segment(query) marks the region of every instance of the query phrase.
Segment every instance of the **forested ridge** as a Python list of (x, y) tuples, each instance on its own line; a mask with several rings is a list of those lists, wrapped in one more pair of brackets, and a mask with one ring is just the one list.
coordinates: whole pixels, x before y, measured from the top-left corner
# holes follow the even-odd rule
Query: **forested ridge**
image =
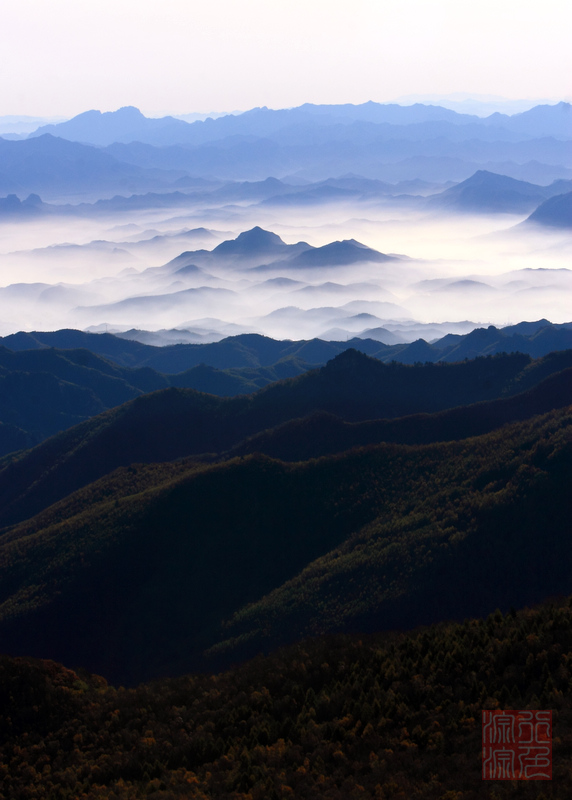
[[(5, 457), (0, 463), (0, 526), (16, 523), (119, 467), (135, 463), (166, 461), (184, 457), (208, 454), (210, 458), (256, 451), (295, 460), (336, 452), (352, 446), (387, 441), (417, 443), (462, 438), (491, 430), (509, 422), (568, 405), (572, 397), (571, 351), (551, 354), (534, 362), (523, 354), (501, 355), (452, 364), (406, 366), (401, 364), (386, 364), (350, 349), (317, 370), (274, 383), (252, 395), (222, 398), (186, 389), (172, 388), (144, 395), (98, 415), (52, 437), (31, 450)], [(292, 421), (304, 419), (318, 412), (330, 413), (346, 422), (374, 422), (362, 429), (343, 430), (341, 436), (324, 436), (320, 429), (320, 416), (299, 436), (286, 434), (288, 443), (298, 439), (299, 449), (273, 449), (277, 440), (271, 430)], [(389, 424), (378, 421), (421, 414), (430, 416)], [(474, 407), (438, 417), (432, 415), (468, 404)], [(259, 436), (254, 445), (244, 440)]]
[[(334, 800), (460, 800), (524, 798), (568, 800), (572, 791), (572, 598), (549, 602), (538, 608), (491, 614), (485, 619), (438, 625), (406, 634), (378, 634), (365, 637), (327, 637), (307, 641), (217, 675), (191, 675), (126, 689), (108, 686), (105, 680), (82, 671), (76, 673), (53, 662), (0, 658), (0, 799), (5, 800), (82, 798), (107, 800), (195, 798), (199, 800), (269, 800), (324, 797)], [(552, 782), (481, 781), (481, 710), (494, 708), (549, 709), (553, 711), (553, 778)]]
[[(351, 349), (320, 368), (247, 395), (227, 399), (175, 387), (143, 395), (58, 434), (34, 448), (5, 457), (0, 464), (0, 647), (0, 663), (0, 798), (230, 798), (236, 800), (291, 797), (464, 800), (482, 797), (570, 797), (571, 661), (572, 587), (572, 380), (569, 350), (534, 360), (523, 354), (501, 355), (453, 364), (385, 365)], [(496, 708), (548, 708), (554, 711), (554, 780), (548, 784), (483, 784), (480, 775), (480, 712)]]
[[(46, 333), (17, 333), (0, 339), (0, 457), (38, 444), (56, 433), (146, 393), (169, 387), (188, 388), (222, 397), (252, 394), (271, 383), (300, 375), (321, 365), (352, 348), (386, 363), (396, 361), (419, 367), (422, 362), (454, 362), (495, 354), (520, 352), (520, 366), (541, 361), (554, 365), (557, 360), (561, 369), (572, 365), (570, 348), (572, 333), (567, 326), (555, 326), (542, 320), (500, 331), (494, 328), (476, 330), (466, 336), (448, 335), (442, 341), (443, 348), (420, 341), (390, 347), (371, 339), (353, 339), (345, 342), (275, 340), (256, 334), (241, 334), (212, 344), (152, 346), (106, 334), (94, 334), (71, 330), (63, 330)], [(456, 404), (494, 398), (494, 393), (457, 398)]]
[(571, 592), (570, 483), (572, 476), (572, 412), (567, 407), (466, 440), (415, 446), (383, 443), (303, 462), (286, 463), (258, 454), (208, 465), (191, 459), (160, 465), (130, 465), (85, 487), (27, 521), (6, 530), (0, 538), (0, 636), (10, 652), (50, 657), (91, 668), (117, 680), (133, 682), (152, 676), (229, 663), (307, 635), (330, 631), (379, 630), (491, 612), (494, 608), (539, 601), (553, 592)]

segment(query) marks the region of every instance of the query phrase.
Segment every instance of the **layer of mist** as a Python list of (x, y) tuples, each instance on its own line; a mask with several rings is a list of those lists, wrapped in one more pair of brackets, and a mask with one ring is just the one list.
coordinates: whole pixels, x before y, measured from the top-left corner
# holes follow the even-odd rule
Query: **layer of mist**
[[(278, 338), (376, 338), (387, 343), (437, 338), (447, 332), (464, 333), (483, 323), (503, 326), (527, 319), (570, 320), (572, 286), (571, 253), (570, 105), (540, 106), (511, 117), (497, 113), (485, 119), (428, 106), (307, 106), (278, 113), (262, 109), (190, 125), (180, 119), (149, 120), (133, 108), (107, 114), (92, 111), (49, 129), (53, 133), (105, 143), (115, 136), (125, 143), (96, 147), (56, 138), (42, 128), (26, 141), (0, 141), (5, 167), (0, 184), (11, 192), (0, 200), (0, 333), (61, 328), (164, 331), (165, 340), (213, 341), (233, 333), (255, 332)], [(160, 147), (132, 140), (134, 130), (162, 140)], [(282, 158), (284, 146), (290, 148), (277, 173), (268, 170)], [(227, 180), (232, 171), (246, 175), (248, 180)], [(493, 150), (497, 161), (493, 172), (486, 166)], [(349, 164), (361, 171), (343, 174)], [(181, 135), (187, 144), (172, 144)]]
[[(202, 340), (250, 330), (279, 338), (339, 338), (364, 335), (390, 342), (385, 330), (413, 340), (421, 334), (413, 323), (462, 323), (506, 325), (525, 319), (549, 318), (555, 323), (569, 320), (572, 303), (571, 241), (566, 230), (520, 226), (526, 215), (462, 215), (421, 211), (388, 202), (357, 207), (347, 202), (309, 207), (291, 206), (273, 210), (259, 204), (224, 204), (207, 208), (198, 203), (173, 217), (172, 210), (127, 211), (90, 219), (52, 218), (0, 226), (1, 248), (0, 333), (68, 327), (117, 330), (138, 329), (185, 329)], [(239, 254), (215, 251), (217, 245), (257, 226), (279, 235), (285, 246), (302, 242), (317, 249), (331, 243), (355, 240), (374, 251), (360, 261), (335, 263), (334, 246), (315, 264), (285, 257), (280, 253), (258, 253), (255, 245)], [(437, 328), (435, 336), (449, 331)], [(378, 260), (380, 253), (391, 258)]]

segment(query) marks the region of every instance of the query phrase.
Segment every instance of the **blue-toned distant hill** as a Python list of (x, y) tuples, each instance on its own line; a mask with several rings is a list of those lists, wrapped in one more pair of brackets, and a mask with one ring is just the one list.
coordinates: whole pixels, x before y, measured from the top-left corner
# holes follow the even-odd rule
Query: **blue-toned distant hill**
[(554, 194), (561, 194), (563, 184), (572, 187), (572, 181), (558, 181), (550, 186), (541, 186), (484, 170), (480, 170), (468, 179), (427, 199), (427, 207), (474, 213), (522, 213), (532, 209)]
[(552, 105), (538, 105), (526, 111), (512, 115), (495, 113), (483, 119), (483, 124), (501, 126), (513, 131), (526, 134), (532, 137), (543, 137), (550, 136), (565, 140), (572, 140), (572, 105), (567, 102), (562, 102)]
[(116, 142), (125, 142), (142, 141), (152, 144), (160, 145), (166, 142), (183, 140), (190, 124), (169, 116), (158, 119), (147, 118), (137, 108), (129, 106), (114, 112), (101, 112), (97, 110), (91, 110), (80, 114), (69, 120), (60, 123), (41, 126), (27, 138), (32, 138), (46, 134), (50, 134), (67, 140), (97, 145), (106, 145)]
[[(26, 195), (26, 189), (37, 189), (51, 196), (111, 191), (116, 186), (125, 193), (151, 185), (169, 187), (180, 184), (169, 172), (137, 167), (108, 160), (99, 164), (100, 150), (53, 139), (27, 161), (25, 151), (8, 154), (4, 176), (0, 175), (0, 193), (3, 185), (8, 194), (0, 199), (0, 219), (63, 215), (92, 217), (111, 213), (160, 208), (183, 208), (202, 202), (226, 204), (240, 201), (258, 203), (263, 207), (290, 208), (336, 203), (382, 201), (392, 197), (394, 202), (411, 208), (474, 213), (523, 213), (537, 208), (548, 198), (570, 194), (572, 180), (560, 179), (544, 186), (485, 170), (478, 170), (468, 178), (442, 191), (435, 192), (443, 184), (412, 181), (393, 184), (357, 177), (320, 181), (299, 187), (271, 178), (260, 181), (229, 181), (190, 179), (187, 190), (147, 192), (143, 194), (120, 195), (91, 202), (71, 203), (43, 202), (36, 192)], [(547, 204), (546, 220), (551, 216), (559, 222), (545, 223), (567, 228), (569, 215), (566, 211), (566, 199)], [(240, 238), (237, 244), (225, 242), (213, 251), (218, 257), (225, 255), (239, 257), (251, 249), (251, 242)], [(295, 251), (310, 250), (310, 246), (302, 242), (292, 246), (282, 243), (283, 252), (290, 257)], [(299, 262), (318, 263), (317, 255), (300, 258)], [(277, 254), (276, 248), (268, 247), (269, 258)], [(58, 171), (47, 167), (49, 163), (58, 165)], [(98, 177), (91, 177), (94, 170), (98, 170)], [(10, 143), (26, 147), (26, 143)], [(36, 162), (38, 171), (32, 172)], [(559, 217), (557, 208), (563, 209)], [(333, 243), (324, 247), (332, 249)], [(50, 157), (44, 162), (44, 154)]]
[(293, 245), (287, 245), (277, 234), (263, 229), (256, 225), (253, 229), (242, 233), (232, 240), (226, 240), (213, 249), (211, 255), (213, 259), (226, 258), (267, 259), (274, 260), (280, 258), (297, 256), (301, 251), (310, 250), (311, 246), (303, 242)]
[(550, 198), (544, 202), (530, 215), (526, 221), (528, 223), (534, 223), (555, 228), (572, 229), (572, 192), (567, 192)]
[(121, 162), (109, 154), (99, 149), (46, 134), (35, 138), (18, 141), (10, 141), (0, 138), (0, 193), (24, 195), (31, 193), (45, 194), (53, 197), (63, 194), (68, 196), (88, 194), (92, 197), (113, 192), (129, 193), (168, 185), (169, 179), (174, 180), (180, 173), (169, 175), (155, 169), (149, 169)]
[[(162, 267), (152, 267), (151, 271), (155, 274), (159, 271), (168, 274), (178, 275), (182, 269), (190, 269), (194, 271), (222, 264), (239, 262), (253, 271), (306, 269), (314, 267), (335, 267), (366, 262), (378, 263), (388, 261), (399, 261), (404, 256), (386, 255), (353, 239), (347, 239), (317, 247), (304, 242), (293, 244), (287, 244), (276, 234), (271, 231), (267, 231), (257, 225), (253, 228), (221, 243), (212, 250), (192, 250), (182, 253)], [(186, 292), (223, 292), (228, 293), (228, 289), (211, 289), (203, 286), (201, 289), (187, 289)], [(176, 292), (166, 295), (160, 295), (158, 301), (168, 303), (170, 298), (176, 303), (176, 296), (183, 293)], [(146, 304), (150, 302), (150, 296), (120, 301), (124, 304), (141, 301)]]
[[(169, 116), (158, 119), (147, 118), (135, 107), (124, 107), (114, 112), (87, 111), (67, 121), (38, 128), (30, 137), (48, 133), (72, 140), (100, 145), (138, 141), (156, 145), (183, 144), (198, 145), (235, 135), (269, 137), (284, 129), (303, 127), (350, 126), (357, 122), (390, 126), (405, 126), (446, 123), (458, 126), (471, 125), (471, 135), (478, 136), (480, 129), (487, 138), (487, 128), (505, 129), (530, 138), (552, 136), (565, 139), (572, 139), (572, 117), (570, 104), (563, 102), (553, 106), (538, 106), (525, 112), (511, 116), (497, 113), (485, 118), (456, 112), (439, 106), (418, 104), (407, 106), (369, 102), (364, 104), (326, 105), (305, 104), (291, 109), (273, 110), (265, 107), (252, 109), (240, 114), (231, 114), (190, 123)], [(438, 128), (432, 128), (435, 134), (439, 133)]]
[(399, 260), (399, 257), (386, 255), (366, 246), (354, 239), (329, 243), (321, 247), (309, 248), (289, 261), (289, 265), (295, 268), (305, 268), (326, 266), (345, 265), (364, 262), (372, 262), (376, 263)]
[(572, 176), (572, 156), (569, 142), (548, 138), (511, 141), (500, 135), (491, 141), (490, 130), (483, 128), (486, 140), (474, 139), (467, 130), (467, 139), (461, 138), (466, 126), (451, 125), (447, 135), (431, 130), (417, 130), (416, 135), (369, 123), (357, 122), (350, 126), (324, 127), (319, 129), (320, 136), (311, 126), (308, 130), (295, 129), (295, 142), (290, 130), (270, 136), (236, 135), (198, 144), (155, 147), (138, 143), (110, 145), (105, 151), (118, 159), (140, 166), (184, 170), (190, 175), (214, 176), (222, 180), (263, 181), (269, 176), (286, 179), (293, 174), (311, 181), (322, 181), (335, 176), (351, 173), (393, 184), (418, 179), (429, 182), (462, 181), (481, 168), (506, 174), (518, 179), (544, 183)]
[(4, 198), (0, 198), (0, 220), (8, 218), (20, 219), (41, 216), (43, 209), (43, 204), (41, 198), (36, 194), (30, 194), (27, 198), (22, 201), (14, 194), (10, 194)]
[(190, 175), (214, 176), (220, 179), (261, 181), (271, 176), (280, 178), (295, 174), (321, 180), (351, 173), (394, 183), (418, 178), (431, 181), (463, 180), (480, 168), (547, 183), (554, 179), (570, 177), (572, 165), (569, 103), (539, 107), (514, 116), (496, 114), (484, 119), (435, 106), (366, 103), (361, 105), (319, 106), (308, 104), (293, 109), (273, 110), (259, 107), (237, 115), (228, 115), (189, 124), (173, 118), (149, 119), (130, 106), (114, 112), (89, 111), (63, 123), (38, 129), (31, 137), (46, 133), (81, 142), (107, 146), (109, 156), (142, 168), (175, 169)]
[(32, 137), (48, 133), (71, 140), (100, 145), (107, 145), (115, 142), (128, 143), (136, 141), (160, 146), (176, 144), (199, 145), (232, 136), (249, 136), (268, 137), (285, 128), (308, 125), (313, 126), (349, 125), (358, 121), (374, 124), (405, 125), (442, 121), (458, 124), (479, 121), (478, 117), (464, 115), (436, 106), (425, 106), (421, 104), (405, 107), (394, 104), (386, 105), (371, 102), (360, 105), (325, 106), (306, 104), (293, 109), (272, 110), (265, 107), (252, 109), (241, 114), (223, 116), (190, 123), (169, 116), (159, 119), (148, 119), (135, 107), (125, 107), (113, 112), (102, 113), (96, 110), (90, 110), (62, 123), (42, 126), (28, 136)]

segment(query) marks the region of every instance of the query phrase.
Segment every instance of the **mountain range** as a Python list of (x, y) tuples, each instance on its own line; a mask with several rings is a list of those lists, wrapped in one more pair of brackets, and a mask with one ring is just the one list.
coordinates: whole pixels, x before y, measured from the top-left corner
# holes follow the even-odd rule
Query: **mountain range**
[[(248, 398), (224, 400), (175, 388), (143, 396), (53, 438), (34, 449), (4, 461), (0, 482), (3, 531), (1, 538), (2, 610), (0, 628), (4, 649), (84, 664), (116, 680), (132, 681), (211, 663), (222, 665), (313, 632), (416, 625), (455, 615), (481, 614), (509, 602), (527, 603), (569, 586), (569, 555), (563, 535), (568, 519), (570, 366), (561, 371), (558, 359), (531, 363), (525, 356), (507, 356), (449, 365), (417, 367), (385, 365), (349, 350), (322, 369), (270, 387)], [(266, 433), (255, 445), (255, 454), (227, 458), (221, 452), (251, 432), (274, 426), (292, 419), (294, 436)], [(489, 565), (492, 553), (536, 566), (535, 572), (514, 570), (499, 583)], [(370, 422), (332, 439), (315, 409), (333, 413), (342, 420)], [(288, 441), (291, 464), (262, 456), (264, 442), (279, 446)], [(536, 535), (541, 496), (551, 504), (551, 516), (543, 521), (543, 538)], [(499, 395), (507, 398), (471, 405), (450, 414), (436, 410)], [(384, 424), (374, 419), (418, 411), (426, 413)], [(520, 532), (518, 547), (498, 534), (501, 529)], [(459, 596), (458, 580), (472, 586), (470, 593)], [(304, 460), (311, 441), (313, 461)]]
[(414, 179), (442, 183), (463, 180), (482, 169), (541, 184), (572, 177), (572, 163), (569, 142), (572, 138), (570, 103), (542, 106), (511, 116), (496, 113), (484, 118), (463, 114), (435, 106), (414, 105), (408, 107), (367, 103), (360, 106), (311, 106), (275, 111), (264, 108), (188, 123), (172, 117), (148, 119), (132, 106), (105, 113), (91, 110), (65, 122), (41, 127), (22, 141), (0, 140), (0, 152), (4, 165), (0, 191), (16, 194), (43, 193), (53, 199), (57, 197), (93, 198), (105, 194), (184, 188), (185, 182), (198, 177), (245, 181), (292, 177), (313, 182), (354, 173), (394, 184)]
[[(429, 205), (452, 210), (483, 213), (525, 213), (541, 207), (548, 198), (555, 198), (552, 203), (558, 202), (555, 197), (563, 197), (572, 184), (570, 181), (556, 181), (546, 187), (533, 184), (483, 170), (480, 170), (468, 179), (431, 197), (427, 201)], [(549, 213), (544, 216), (542, 212), (536, 219), (542, 224), (552, 224), (543, 221), (549, 219)]]
[(496, 113), (484, 118), (455, 112), (438, 106), (416, 104), (409, 106), (369, 102), (359, 105), (321, 105), (305, 104), (296, 108), (275, 111), (267, 108), (256, 108), (238, 115), (228, 115), (189, 124), (169, 116), (159, 119), (148, 119), (133, 107), (124, 107), (115, 112), (87, 111), (65, 122), (42, 126), (27, 138), (33, 138), (47, 133), (71, 140), (100, 145), (135, 141), (152, 144), (202, 144), (231, 136), (270, 136), (284, 130), (293, 129), (307, 138), (306, 126), (319, 129), (328, 126), (350, 126), (357, 122), (390, 126), (432, 125), (437, 132), (446, 125), (468, 126), (472, 136), (478, 131), (486, 135), (487, 130), (510, 132), (530, 138), (551, 136), (568, 140), (572, 132), (572, 113), (570, 104), (562, 102), (553, 106), (540, 106), (512, 116)]
[[(23, 779), (45, 774), (42, 750), (62, 699), (45, 675), (52, 675), (72, 705), (87, 691), (103, 697), (104, 682), (81, 676), (87, 668), (125, 686), (194, 670), (217, 671), (254, 657), (287, 646), (303, 650), (306, 637), (382, 633), (479, 615), (479, 639), (496, 649), (491, 631), (513, 638), (503, 646), (503, 679), (490, 702), (561, 703), (571, 677), (526, 615), (508, 611), (571, 593), (572, 351), (570, 244), (571, 106), (566, 103), (483, 119), (432, 106), (313, 106), (273, 111), (264, 108), (189, 124), (171, 117), (152, 121), (131, 107), (104, 114), (92, 111), (19, 140), (0, 139), (1, 238), (0, 339), (0, 651), (0, 719), (0, 796), (17, 763)], [(302, 753), (343, 763), (343, 742), (361, 740), (370, 775), (376, 757), (434, 742), (445, 760), (449, 744), (420, 731), (419, 707), (430, 675), (454, 692), (461, 662), (467, 685), (447, 737), (470, 725), (467, 708), (487, 708), (486, 663), (470, 668), (470, 656), (447, 634), (439, 657), (408, 636), (401, 667), (386, 654), (369, 677), (342, 685), (350, 694), (320, 734), (339, 739), (339, 750), (320, 748), (314, 735), (330, 701), (308, 693), (330, 669), (323, 637), (313, 675), (282, 687), (290, 723), (269, 721), (233, 753), (217, 741), (229, 741), (229, 724), (244, 732), (249, 707), (265, 708), (264, 678), (256, 679), (231, 713), (212, 728), (209, 702), (218, 703), (214, 680), (201, 704), (174, 687), (181, 718), (150, 761), (140, 760), (140, 747), (154, 747), (150, 700), (132, 725), (94, 724), (112, 743), (123, 781), (141, 777), (147, 796), (169, 795), (165, 769), (177, 769), (198, 798), (184, 765), (214, 763), (224, 752), (229, 774), (240, 761), (240, 779), (216, 777), (219, 796), (284, 796), (289, 793), (258, 779), (271, 742), (301, 748), (294, 762), (308, 771)], [(98, 743), (97, 765), (77, 785), (70, 775), (64, 794), (110, 796), (110, 761)], [(94, 738), (67, 721), (65, 739), (49, 757), (56, 773), (70, 753)], [(371, 745), (373, 733), (384, 731), (384, 716), (403, 721), (400, 744)], [(409, 784), (393, 785), (367, 778), (369, 797), (414, 796)], [(567, 613), (538, 612), (556, 639), (567, 629)], [(17, 660), (26, 655), (63, 661), (78, 673)], [(331, 797), (364, 796), (342, 778)], [(46, 728), (26, 744), (18, 737), (30, 722)], [(433, 781), (427, 798), (456, 796)], [(188, 746), (182, 724), (196, 725), (198, 739)], [(116, 779), (118, 797), (132, 791)], [(20, 749), (2, 750), (12, 736)], [(395, 682), (403, 666), (407, 686)]]
[[(7, 158), (6, 185), (12, 193), (0, 199), (0, 219), (65, 216), (88, 217), (155, 208), (188, 208), (203, 202), (220, 203), (245, 202), (275, 209), (353, 203), (387, 202), (390, 197), (416, 211), (440, 212), (521, 214), (539, 211), (531, 220), (537, 224), (553, 227), (569, 227), (571, 218), (568, 205), (572, 180), (560, 178), (545, 186), (513, 178), (483, 169), (477, 170), (473, 175), (444, 190), (440, 184), (425, 184), (421, 181), (393, 185), (379, 181), (359, 177), (311, 182), (300, 188), (271, 177), (261, 181), (193, 181), (192, 191), (176, 191), (150, 192), (74, 204), (45, 203), (36, 192), (63, 191), (69, 193), (88, 187), (105, 192), (111, 185), (124, 192), (151, 185), (169, 187), (168, 179), (156, 170), (128, 166), (124, 169), (112, 158), (100, 164), (96, 156), (86, 175), (78, 175), (73, 163), (77, 157), (82, 170), (91, 159), (91, 153), (59, 153), (55, 156), (46, 151), (40, 154), (39, 159), (49, 158), (56, 165), (61, 157), (66, 162), (59, 171), (31, 178), (29, 173), (20, 174), (18, 162)], [(254, 243), (248, 240), (242, 243), (246, 251)], [(34, 188), (34, 192), (26, 196), (23, 187)], [(28, 171), (30, 158), (23, 154)], [(300, 266), (307, 266), (305, 259), (300, 259)], [(121, 173), (120, 183), (113, 183)], [(91, 172), (97, 172), (95, 183)], [(64, 152), (68, 146), (62, 142)], [(224, 248), (216, 253), (223, 255)]]
[(52, 435), (145, 393), (170, 387), (187, 388), (223, 397), (251, 394), (276, 381), (300, 375), (352, 348), (386, 363), (395, 362), (406, 364), (453, 362), (506, 352), (522, 352), (538, 359), (554, 351), (572, 350), (572, 326), (554, 326), (544, 320), (504, 329), (477, 329), (466, 335), (449, 334), (432, 344), (419, 340), (410, 344), (386, 345), (372, 339), (353, 339), (345, 342), (303, 341), (277, 341), (253, 334), (230, 337), (208, 345), (175, 345), (158, 347), (107, 334), (95, 334), (66, 330), (43, 333), (19, 333), (0, 339), (0, 456), (35, 445)]
[(11, 141), (0, 138), (0, 157), (2, 161), (2, 173), (0, 177), (0, 192), (18, 194), (43, 194), (53, 198), (99, 198), (101, 194), (130, 193), (165, 186), (174, 179), (180, 177), (180, 172), (170, 176), (163, 171), (143, 168), (121, 161), (93, 146), (72, 142), (46, 134), (40, 137), (21, 141)]

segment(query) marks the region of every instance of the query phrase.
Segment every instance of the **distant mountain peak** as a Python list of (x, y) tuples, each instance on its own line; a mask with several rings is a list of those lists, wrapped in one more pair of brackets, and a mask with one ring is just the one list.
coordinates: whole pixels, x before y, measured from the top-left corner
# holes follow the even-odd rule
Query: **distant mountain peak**
[(323, 369), (329, 372), (336, 372), (342, 370), (353, 370), (357, 367), (361, 367), (365, 365), (375, 368), (379, 367), (380, 362), (364, 353), (354, 348), (348, 348), (337, 355), (332, 359), (328, 361)]
[(133, 106), (125, 106), (115, 111), (102, 112), (98, 110), (88, 110), (62, 123), (45, 125), (27, 136), (33, 138), (49, 133), (67, 140), (105, 146), (117, 142), (129, 142), (136, 141), (163, 143), (163, 134), (166, 130), (177, 138), (190, 127), (186, 122), (168, 116), (159, 119), (146, 117), (139, 109)]
[(237, 239), (224, 241), (213, 250), (213, 253), (222, 254), (254, 254), (271, 250), (287, 247), (286, 243), (276, 234), (270, 231), (267, 231), (256, 225), (255, 227), (238, 235)]
[(470, 177), (438, 194), (431, 196), (428, 200), (428, 206), (446, 206), (460, 210), (468, 210), (472, 212), (489, 212), (516, 213), (529, 212), (546, 197), (546, 188), (538, 185), (486, 170), (478, 170)]
[(321, 247), (308, 249), (295, 258), (292, 263), (298, 266), (327, 266), (346, 265), (366, 261), (378, 262), (395, 260), (395, 257), (386, 255), (363, 244), (353, 239), (335, 241)]
[(240, 234), (235, 241), (256, 244), (285, 244), (280, 236), (270, 231), (265, 230), (259, 226), (256, 226), (251, 229)]
[(126, 115), (128, 114), (134, 116), (142, 117), (144, 116), (137, 107), (131, 106), (123, 106), (115, 112), (107, 112), (112, 113)]
[(518, 180), (505, 175), (487, 170), (478, 170), (470, 177), (461, 183), (464, 185), (487, 184), (493, 185), (497, 184), (508, 185), (520, 185), (525, 184), (528, 182)]

